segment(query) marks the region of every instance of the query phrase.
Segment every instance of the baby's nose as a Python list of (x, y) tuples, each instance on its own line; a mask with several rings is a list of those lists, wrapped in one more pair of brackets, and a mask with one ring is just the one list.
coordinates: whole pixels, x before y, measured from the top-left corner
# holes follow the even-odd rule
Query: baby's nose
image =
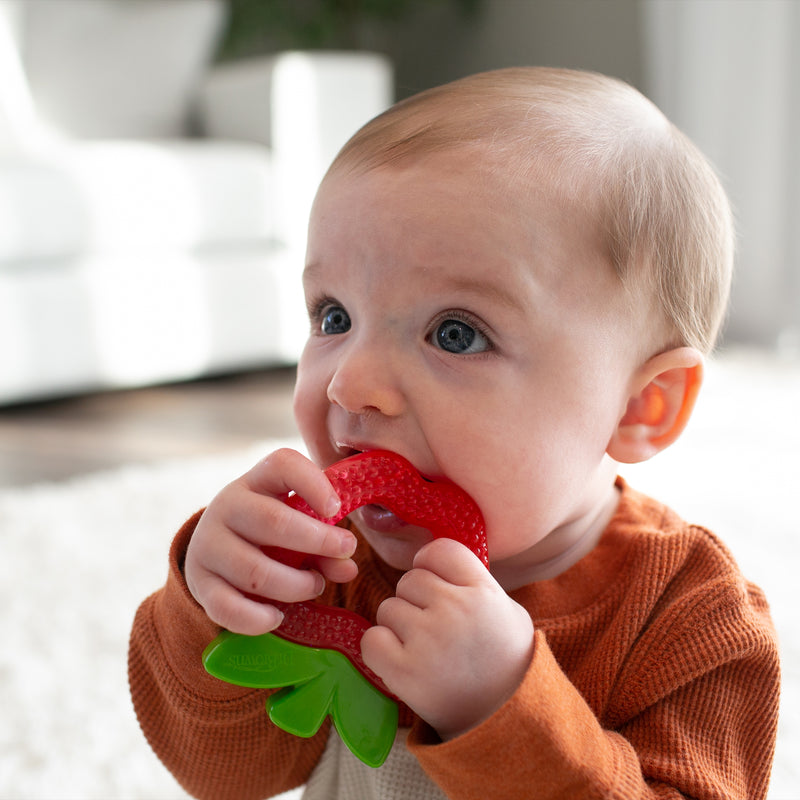
[(382, 348), (354, 343), (343, 352), (328, 385), (327, 394), (329, 401), (352, 413), (361, 413), (368, 410), (377, 411), (387, 416), (396, 416), (403, 412), (404, 398), (396, 356), (388, 352), (386, 348)]

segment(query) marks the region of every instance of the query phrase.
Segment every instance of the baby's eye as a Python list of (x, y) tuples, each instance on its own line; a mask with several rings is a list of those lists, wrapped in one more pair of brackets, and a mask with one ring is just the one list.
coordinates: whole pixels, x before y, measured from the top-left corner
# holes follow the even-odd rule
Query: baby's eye
[(320, 329), (323, 334), (328, 335), (343, 334), (350, 330), (351, 326), (351, 321), (347, 312), (340, 306), (331, 305), (324, 309), (321, 314), (321, 318)]
[(440, 322), (431, 335), (431, 342), (438, 347), (448, 352), (459, 354), (470, 354), (482, 352), (488, 350), (491, 346), (487, 338), (476, 328), (461, 320), (450, 318)]

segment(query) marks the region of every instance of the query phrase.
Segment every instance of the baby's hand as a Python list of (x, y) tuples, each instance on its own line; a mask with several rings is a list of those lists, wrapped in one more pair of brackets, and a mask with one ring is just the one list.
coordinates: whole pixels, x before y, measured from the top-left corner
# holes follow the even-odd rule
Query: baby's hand
[[(317, 520), (288, 506), (280, 499), (293, 489), (321, 516), (331, 517), (340, 509), (340, 501), (324, 473), (308, 459), (295, 451), (284, 449), (273, 453), (240, 478), (227, 486), (215, 497), (201, 516), (187, 550), (184, 571), (189, 590), (213, 621), (232, 632), (253, 635), (265, 633), (279, 626), (284, 615), (274, 606), (248, 598), (246, 594), (288, 602), (313, 599), (323, 591), (325, 579), (344, 583), (355, 577), (358, 568), (350, 558), (356, 549), (356, 539), (350, 531)], [(278, 546), (312, 555), (313, 569), (295, 569), (269, 557), (260, 549), (264, 546)]]
[(520, 684), (530, 663), (533, 649), (533, 624), (527, 612), (509, 597), (476, 556), (461, 544), (448, 539), (438, 539), (423, 547), (415, 557), (413, 568), (399, 580), (395, 597), (385, 600), (378, 609), (377, 625), (366, 631), (362, 640), (362, 651), (365, 663), (384, 680), (389, 689), (435, 729), (443, 740), (454, 738), (487, 718), (509, 698)]

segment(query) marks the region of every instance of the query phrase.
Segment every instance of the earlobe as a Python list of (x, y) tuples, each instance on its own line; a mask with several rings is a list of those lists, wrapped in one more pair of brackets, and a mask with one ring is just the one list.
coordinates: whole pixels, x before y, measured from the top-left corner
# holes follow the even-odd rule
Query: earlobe
[(667, 351), (651, 358), (637, 370), (632, 381), (626, 409), (616, 428), (607, 448), (608, 455), (619, 463), (635, 463), (647, 460), (674, 442), (683, 431), (691, 415), (702, 382), (703, 372), (703, 355), (694, 348), (682, 347)]

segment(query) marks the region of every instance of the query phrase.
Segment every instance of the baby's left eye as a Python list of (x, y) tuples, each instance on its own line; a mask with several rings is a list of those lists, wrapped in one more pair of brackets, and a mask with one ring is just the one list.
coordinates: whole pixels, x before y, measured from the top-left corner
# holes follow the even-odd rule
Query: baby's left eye
[(478, 330), (462, 320), (450, 318), (439, 323), (431, 335), (430, 340), (432, 344), (448, 352), (458, 354), (470, 354), (482, 352), (488, 350), (491, 346), (487, 338)]

